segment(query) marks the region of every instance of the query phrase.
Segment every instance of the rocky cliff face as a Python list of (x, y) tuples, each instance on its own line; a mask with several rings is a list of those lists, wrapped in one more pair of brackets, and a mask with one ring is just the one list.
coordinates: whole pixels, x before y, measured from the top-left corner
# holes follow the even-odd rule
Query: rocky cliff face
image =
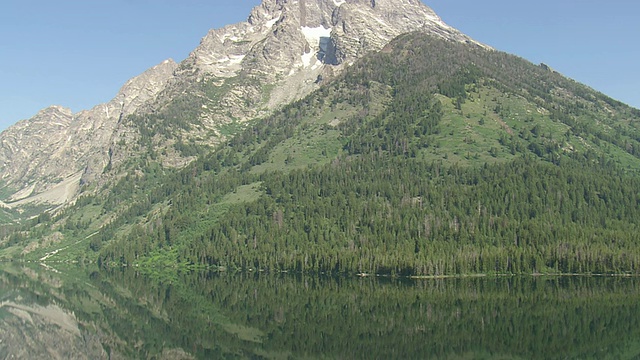
[[(401, 34), (413, 31), (428, 31), (454, 41), (476, 42), (447, 25), (429, 8), (418, 0), (339, 0), (266, 0), (254, 9), (246, 22), (211, 31), (203, 38), (200, 46), (182, 63), (201, 78), (217, 79), (220, 86), (225, 83), (220, 80), (239, 77), (248, 81), (237, 83), (232, 91), (226, 92), (216, 104), (208, 104), (216, 123), (230, 120), (225, 114), (230, 108), (232, 116), (241, 121), (262, 115), (272, 109), (305, 96), (341, 70), (369, 52), (379, 50), (392, 39)], [(248, 102), (255, 106), (244, 106)]]
[[(380, 49), (393, 38), (403, 33), (414, 31), (427, 31), (451, 40), (479, 44), (447, 25), (429, 8), (418, 0), (266, 0), (256, 7), (245, 22), (210, 31), (195, 50), (180, 65), (168, 60), (129, 81), (112, 101), (76, 114), (58, 106), (43, 110), (33, 118), (19, 123), (0, 134), (0, 167), (3, 192), (12, 194), (3, 200), (14, 207), (30, 201), (60, 204), (73, 199), (80, 183), (90, 183), (102, 176), (106, 166), (114, 161), (121, 163), (140, 150), (133, 144), (141, 138), (135, 123), (123, 121), (130, 115), (160, 114), (175, 101), (185, 102), (185, 98), (198, 99), (186, 126), (166, 132), (172, 135), (154, 136), (153, 146), (161, 150), (175, 144), (176, 139), (198, 139), (198, 144), (211, 145), (223, 140), (222, 125), (234, 122), (239, 123), (268, 114), (272, 110), (306, 95), (361, 57)], [(166, 157), (160, 160), (166, 165), (181, 166), (190, 159), (179, 160), (180, 154), (165, 150)]]
[(91, 181), (103, 170), (108, 161), (108, 149), (114, 133), (122, 119), (152, 100), (163, 90), (177, 65), (174, 61), (168, 60), (150, 69), (139, 76), (128, 81), (113, 100), (105, 104), (98, 105), (92, 109), (74, 114), (68, 109), (58, 106), (52, 106), (41, 111), (31, 119), (20, 122), (0, 134), (0, 179), (5, 190), (12, 193), (5, 201), (11, 206), (18, 206), (30, 201), (53, 204), (61, 204), (73, 198), (81, 181)]

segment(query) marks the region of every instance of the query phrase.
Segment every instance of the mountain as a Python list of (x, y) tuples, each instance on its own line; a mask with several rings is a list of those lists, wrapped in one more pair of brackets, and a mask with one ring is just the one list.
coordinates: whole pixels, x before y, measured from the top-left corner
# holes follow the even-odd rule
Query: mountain
[(12, 208), (19, 209), (36, 205), (36, 213), (44, 208), (71, 203), (81, 191), (93, 184), (103, 184), (120, 175), (133, 159), (150, 155), (165, 166), (182, 167), (194, 159), (196, 155), (219, 143), (250, 120), (268, 115), (275, 109), (303, 97), (337, 75), (359, 58), (380, 49), (394, 37), (410, 31), (424, 31), (455, 41), (475, 43), (471, 39), (445, 24), (433, 11), (418, 0), (388, 1), (356, 1), (310, 0), (290, 1), (270, 0), (255, 8), (245, 22), (210, 31), (188, 58), (178, 65), (169, 59), (126, 83), (113, 100), (77, 114), (56, 105), (43, 110), (31, 119), (16, 124), (0, 135), (0, 162), (2, 201)]
[[(240, 65), (237, 75), (226, 78), (200, 70), (198, 50), (178, 66), (157, 98), (123, 120), (108, 151), (109, 161), (95, 182), (88, 181), (74, 204), (56, 212), (45, 212), (7, 233), (0, 244), (0, 256), (44, 261), (57, 260), (98, 261), (102, 267), (134, 265), (151, 272), (173, 267), (421, 276), (481, 273), (637, 273), (640, 268), (640, 176), (640, 112), (548, 68), (479, 44), (441, 23), (429, 9), (413, 2), (403, 2), (408, 18), (422, 8), (424, 21), (418, 30), (403, 33), (352, 61), (342, 57), (354, 50), (338, 35), (356, 27), (345, 14), (355, 2), (333, 4), (332, 27), (329, 45), (316, 64), (323, 72), (298, 99), (269, 110), (267, 96), (258, 101), (250, 95), (262, 84), (263, 93), (278, 93), (264, 81), (273, 75), (280, 87), (293, 80), (272, 68), (262, 75), (249, 70), (276, 65), (251, 60), (251, 51), (238, 63), (225, 59), (228, 70)], [(369, 19), (368, 31), (400, 13), (401, 8), (385, 7), (379, 0), (350, 10)], [(275, 42), (293, 4), (285, 3), (267, 38)], [(231, 114), (228, 118), (209, 110), (222, 103)], [(295, 2), (297, 15), (318, 9)], [(226, 37), (214, 31), (205, 37), (201, 49), (216, 37)], [(274, 11), (266, 1), (255, 16)], [(264, 56), (267, 40), (255, 44)]]
[(505, 53), (448, 41), (424, 32), (401, 35), (377, 53), (360, 60), (331, 83), (238, 134), (224, 146), (164, 180), (162, 185), (149, 192), (124, 186), (119, 190), (138, 199), (139, 213), (129, 213), (100, 240), (93, 241), (102, 265), (127, 264), (155, 270), (158, 266), (204, 266), (236, 269), (289, 270), (312, 272), (412, 275), (441, 275), (481, 273), (636, 273), (640, 262), (638, 226), (640, 200), (638, 111), (548, 69)]
[(3, 132), (0, 136), (1, 179), (6, 196), (3, 200), (11, 207), (18, 207), (26, 203), (35, 202), (53, 204), (63, 204), (75, 197), (81, 184), (95, 180), (107, 163), (109, 146), (113, 141), (114, 136), (123, 119), (132, 114), (156, 97), (168, 83), (177, 65), (172, 60), (167, 60), (126, 83), (115, 98), (108, 103), (99, 105), (90, 110), (74, 114), (68, 109), (58, 106), (52, 106), (41, 111), (31, 119), (20, 122)]

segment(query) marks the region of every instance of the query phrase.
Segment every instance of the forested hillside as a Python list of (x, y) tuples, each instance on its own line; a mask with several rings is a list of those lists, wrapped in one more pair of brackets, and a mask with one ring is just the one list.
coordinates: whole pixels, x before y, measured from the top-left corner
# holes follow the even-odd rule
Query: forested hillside
[(565, 78), (544, 66), (536, 66), (507, 54), (440, 41), (424, 35), (407, 35), (356, 66), (337, 82), (237, 136), (225, 148), (185, 172), (197, 175), (184, 181), (159, 226), (146, 224), (102, 251), (102, 264), (164, 261), (248, 269), (423, 275), (468, 273), (579, 272), (608, 273), (637, 272), (639, 261), (637, 221), (640, 210), (637, 111)]
[(354, 65), (334, 82), (265, 119), (259, 119), (219, 148), (177, 172), (141, 163), (106, 196), (86, 197), (64, 215), (40, 221), (42, 234), (54, 230), (78, 240), (74, 257), (99, 260), (102, 266), (180, 266), (343, 273), (371, 273), (405, 275), (434, 275), (486, 273), (639, 273), (640, 257), (638, 222), (640, 218), (640, 112), (560, 75), (544, 65), (535, 65), (514, 56), (468, 44), (453, 43), (423, 34), (407, 34)]

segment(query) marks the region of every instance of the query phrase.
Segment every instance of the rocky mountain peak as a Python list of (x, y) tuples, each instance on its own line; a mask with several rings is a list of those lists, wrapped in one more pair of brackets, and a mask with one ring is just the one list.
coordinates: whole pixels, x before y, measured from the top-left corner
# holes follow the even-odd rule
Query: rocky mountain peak
[(330, 53), (324, 60), (324, 64), (337, 65), (345, 61), (351, 61), (368, 51), (377, 50), (394, 37), (409, 31), (429, 31), (452, 40), (461, 41), (473, 41), (461, 33), (445, 24), (430, 8), (418, 0), (266, 0), (253, 9), (247, 21), (211, 31), (203, 38), (199, 47), (186, 60), (203, 74), (208, 74), (218, 77), (233, 77), (246, 68), (287, 75), (301, 65), (308, 67), (316, 65), (309, 55), (315, 56), (322, 51), (334, 51), (341, 55), (336, 59)]
[[(30, 120), (17, 124), (0, 135), (0, 167), (3, 192), (15, 194), (4, 200), (10, 203), (26, 201), (68, 183), (90, 183), (101, 177), (114, 159), (118, 165), (124, 159), (139, 156), (135, 151), (141, 151), (136, 143), (140, 129), (134, 123), (122, 121), (132, 115), (144, 118), (145, 114), (154, 113), (157, 118), (174, 101), (191, 106), (178, 128), (161, 130), (162, 136), (154, 136), (151, 146), (169, 158), (159, 160), (166, 166), (181, 166), (191, 161), (170, 148), (178, 141), (193, 141), (201, 146), (215, 145), (224, 139), (220, 127), (230, 123), (239, 123), (267, 115), (275, 109), (305, 96), (339, 73), (358, 59), (383, 48), (389, 41), (401, 34), (414, 31), (428, 32), (452, 41), (481, 45), (444, 23), (433, 11), (419, 0), (265, 0), (252, 10), (246, 21), (209, 31), (197, 47), (180, 65), (169, 59), (126, 82), (113, 100), (73, 115), (70, 110), (58, 107), (44, 109)], [(75, 189), (68, 188), (41, 201), (61, 203), (73, 198)], [(161, 126), (170, 126), (175, 117), (186, 111), (174, 111)]]
[(150, 99), (156, 96), (159, 91), (163, 90), (167, 82), (172, 76), (178, 65), (173, 59), (167, 59), (161, 63), (147, 70), (143, 73), (127, 81), (120, 90), (114, 99), (122, 104), (124, 115), (133, 114), (138, 107)]
[(113, 99), (107, 103), (98, 105), (91, 109), (74, 114), (70, 109), (59, 106), (51, 106), (40, 111), (32, 118), (18, 123), (0, 134), (0, 162), (1, 184), (5, 191), (13, 193), (5, 202), (9, 202), (11, 206), (19, 206), (28, 201), (55, 204), (65, 203), (74, 197), (80, 179), (93, 179), (108, 163), (108, 149), (117, 128), (124, 117), (133, 113), (156, 97), (166, 86), (177, 66), (173, 60), (166, 60), (127, 82)]
[[(398, 35), (413, 31), (429, 32), (453, 41), (473, 43), (482, 46), (443, 22), (433, 10), (418, 0), (266, 0), (253, 9), (247, 21), (210, 31), (181, 66), (198, 79), (209, 79), (223, 87), (224, 79), (243, 78), (252, 80), (239, 84), (236, 80), (234, 90), (221, 96), (215, 103), (206, 104), (211, 111), (205, 117), (207, 123), (223, 123), (231, 121), (242, 121), (264, 115), (269, 111), (306, 95), (321, 85), (320, 79), (329, 79), (361, 57), (372, 51), (377, 51)], [(265, 86), (270, 90), (264, 94)]]
[(59, 105), (53, 105), (39, 111), (34, 118), (31, 119), (32, 121), (45, 119), (48, 117), (56, 118), (63, 117), (67, 117), (72, 115), (72, 110)]

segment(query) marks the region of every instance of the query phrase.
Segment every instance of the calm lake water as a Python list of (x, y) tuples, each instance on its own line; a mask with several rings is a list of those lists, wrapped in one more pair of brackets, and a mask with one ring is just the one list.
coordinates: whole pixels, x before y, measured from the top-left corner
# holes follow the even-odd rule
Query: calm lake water
[(151, 277), (132, 271), (107, 272), (72, 266), (9, 264), (0, 264), (0, 359), (138, 359), (439, 359), (631, 359), (640, 357), (640, 278), (568, 277), (515, 277), (417, 280), (378, 278), (321, 277), (285, 274), (177, 274), (169, 272)]

